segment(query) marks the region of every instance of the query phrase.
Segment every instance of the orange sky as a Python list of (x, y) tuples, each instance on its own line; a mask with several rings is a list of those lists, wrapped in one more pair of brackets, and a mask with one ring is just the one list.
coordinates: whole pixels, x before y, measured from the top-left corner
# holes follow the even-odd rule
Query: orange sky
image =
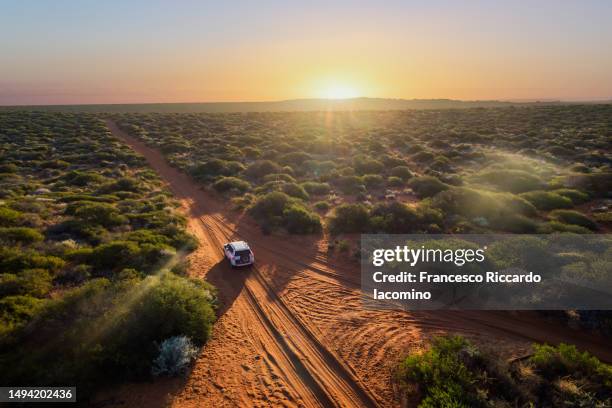
[(213, 3), (156, 1), (128, 2), (17, 2), (5, 7), (0, 17), (0, 104), (109, 103), (271, 100), (336, 96), (359, 96), (409, 98), (494, 99), (612, 99), (612, 1), (561, 1), (463, 2), (453, 1), (413, 2), (352, 1), (295, 3), (278, 1)]

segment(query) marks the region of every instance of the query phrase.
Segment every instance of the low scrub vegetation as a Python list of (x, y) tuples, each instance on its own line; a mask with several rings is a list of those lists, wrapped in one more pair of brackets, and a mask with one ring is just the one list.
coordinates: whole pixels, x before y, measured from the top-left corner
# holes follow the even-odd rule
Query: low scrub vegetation
[[(584, 233), (595, 230), (592, 224), (549, 213), (558, 210), (570, 210), (582, 213), (605, 230), (611, 228), (608, 216), (591, 216), (589, 212), (601, 206), (601, 200), (610, 199), (611, 183), (609, 129), (610, 105), (576, 105), (481, 109), (334, 113), (332, 118), (317, 112), (230, 114), (196, 114), (180, 117), (170, 114), (116, 114), (115, 119), (124, 129), (152, 146), (161, 148), (170, 163), (191, 174), (198, 180), (224, 194), (237, 196), (235, 209), (246, 210), (268, 193), (281, 192), (298, 200), (300, 218), (307, 219), (307, 210), (322, 212), (321, 225), (335, 231), (391, 230), (380, 225), (380, 215), (374, 223), (370, 219), (345, 223), (337, 219), (352, 212), (369, 213), (384, 200), (396, 200), (418, 211), (434, 208), (443, 219), (433, 223), (437, 228), (424, 228), (422, 224), (401, 223), (398, 232), (429, 230), (443, 232), (553, 232), (564, 231)], [(274, 217), (259, 217), (265, 229), (286, 228), (287, 223), (278, 212)], [(75, 182), (87, 183), (92, 173), (75, 176)], [(299, 232), (319, 230), (310, 228), (292, 228)], [(331, 212), (320, 202), (328, 202)], [(365, 207), (357, 211), (356, 203)]]
[[(184, 336), (197, 348), (208, 339), (215, 316), (215, 291), (210, 285), (181, 276), (185, 254), (195, 248), (197, 241), (185, 232), (185, 221), (176, 211), (177, 206), (155, 175), (144, 166), (144, 160), (114, 138), (100, 119), (90, 115), (50, 113), (0, 112), (0, 162), (5, 173), (0, 176), (0, 365), (11, 370), (0, 370), (0, 383), (16, 385), (76, 385), (79, 389), (79, 400), (84, 401), (99, 387), (112, 381), (141, 380), (151, 377), (155, 358), (160, 354), (158, 345), (175, 336)], [(183, 152), (175, 138), (173, 148), (167, 147), (164, 152)], [(228, 175), (230, 188), (243, 189), (243, 180), (237, 179), (235, 186)], [(215, 166), (209, 165), (205, 170), (208, 175)]]
[(400, 386), (408, 398), (417, 398), (419, 407), (480, 407), (503, 406), (548, 406), (552, 407), (573, 406), (605, 407), (612, 404), (612, 366), (607, 365), (585, 352), (578, 351), (574, 346), (562, 344), (556, 347), (545, 345), (534, 345), (534, 353), (526, 359), (507, 363), (493, 352), (480, 350), (473, 344), (459, 336), (436, 337), (430, 349), (422, 353), (408, 356), (400, 365), (397, 376)]

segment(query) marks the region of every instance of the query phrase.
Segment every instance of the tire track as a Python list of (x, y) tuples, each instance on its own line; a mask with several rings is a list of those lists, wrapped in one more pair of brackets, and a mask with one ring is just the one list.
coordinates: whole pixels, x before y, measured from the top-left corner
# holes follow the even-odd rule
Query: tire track
[[(267, 335), (260, 338), (271, 363), (281, 368), (285, 378), (289, 379), (293, 389), (298, 392), (301, 401), (309, 406), (360, 407), (379, 407), (377, 400), (359, 381), (351, 370), (326, 348), (290, 310), (274, 291), (258, 268), (254, 267), (245, 282), (243, 293), (235, 303), (248, 305), (251, 314), (260, 327), (253, 326), (255, 332), (264, 331)], [(217, 247), (215, 251), (222, 257), (222, 244), (219, 236), (226, 240), (228, 235), (211, 224), (206, 216), (200, 216), (199, 221), (210, 243)], [(115, 135), (125, 141), (135, 150), (149, 158), (153, 150), (119, 130), (113, 122), (107, 121), (108, 126)], [(170, 185), (171, 190), (181, 198), (191, 198), (191, 192), (180, 188), (178, 184), (172, 184), (168, 172), (177, 171), (170, 168), (160, 168), (159, 163), (150, 163)], [(200, 203), (193, 203), (199, 213), (207, 213)], [(235, 272), (228, 267), (228, 274)]]

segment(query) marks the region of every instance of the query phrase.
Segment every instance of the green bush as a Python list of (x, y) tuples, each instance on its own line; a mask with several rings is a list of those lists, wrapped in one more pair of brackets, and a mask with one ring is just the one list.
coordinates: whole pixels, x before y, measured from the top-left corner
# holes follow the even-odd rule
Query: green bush
[(490, 184), (503, 191), (518, 193), (541, 189), (543, 185), (542, 181), (536, 176), (528, 172), (522, 170), (506, 169), (491, 169), (483, 172), (476, 176), (477, 180)]
[(1, 228), (0, 226), (0, 241), (7, 243), (15, 243), (30, 244), (44, 240), (44, 235), (35, 229), (31, 228), (23, 227), (15, 227)]
[(305, 182), (300, 185), (310, 194), (313, 195), (324, 195), (329, 193), (331, 189), (328, 183), (324, 183), (309, 181), (310, 182)]
[(244, 170), (244, 166), (241, 163), (233, 161), (228, 161), (214, 158), (195, 166), (190, 170), (190, 174), (196, 178), (202, 180), (210, 179), (219, 176), (235, 176)]
[(266, 183), (269, 182), (286, 182), (295, 183), (296, 181), (294, 177), (288, 174), (284, 173), (273, 173), (267, 175), (263, 177), (262, 181)]
[(19, 275), (9, 274), (0, 274), (0, 296), (21, 295), (27, 295), (35, 297), (42, 297), (48, 294), (52, 287), (52, 276), (47, 270), (41, 269), (28, 269), (20, 272)]
[(372, 190), (370, 189), (381, 188), (383, 187), (384, 179), (382, 176), (378, 175), (370, 174), (368, 174), (364, 176), (363, 175), (362, 180), (367, 189)]
[(96, 271), (108, 271), (112, 270), (116, 271), (126, 268), (137, 268), (141, 252), (138, 244), (131, 241), (113, 241), (102, 245), (95, 248), (91, 254), (89, 261)]
[(571, 188), (586, 192), (596, 198), (609, 198), (612, 190), (612, 172), (606, 171), (607, 172), (602, 172), (583, 174), (573, 174), (565, 178), (565, 185)]
[(353, 167), (356, 173), (360, 175), (371, 174), (380, 174), (384, 169), (384, 165), (380, 162), (362, 155), (353, 158)]
[(265, 220), (282, 215), (285, 208), (290, 203), (290, 198), (287, 194), (280, 192), (271, 192), (259, 198), (249, 210), (250, 214), (257, 220)]
[(297, 184), (293, 183), (285, 183), (282, 187), (282, 191), (288, 195), (292, 197), (298, 198), (305, 201), (309, 200), (310, 197), (303, 187)]
[(331, 207), (330, 203), (326, 201), (321, 201), (314, 203), (314, 208), (320, 211), (328, 211)]
[(372, 228), (375, 232), (379, 232), (391, 234), (398, 234), (416, 232), (421, 226), (421, 220), (416, 210), (398, 202), (376, 204), (369, 214)]
[(342, 176), (335, 180), (334, 182), (338, 187), (342, 193), (347, 194), (354, 194), (364, 190), (363, 181), (361, 177), (347, 175), (349, 176)]
[(538, 226), (537, 233), (542, 234), (548, 234), (556, 232), (568, 232), (578, 234), (587, 234), (592, 232), (588, 229), (577, 225), (566, 224), (558, 221), (548, 221), (550, 222), (543, 223)]
[(512, 232), (533, 232), (537, 226), (534, 222), (526, 218), (526, 216), (533, 216), (537, 213), (535, 207), (524, 199), (509, 193), (496, 193), (471, 189), (463, 187), (455, 187), (440, 193), (433, 198), (432, 205), (448, 215), (461, 215), (472, 220), (480, 217), (485, 219), (490, 228)]
[(69, 184), (75, 186), (83, 187), (88, 185), (102, 182), (105, 178), (99, 174), (92, 172), (85, 172), (76, 170), (66, 174), (63, 178)]
[(546, 211), (555, 209), (570, 208), (573, 206), (572, 200), (554, 192), (542, 191), (531, 191), (518, 195), (533, 204), (538, 210)]
[(404, 185), (404, 181), (401, 178), (392, 176), (390, 177), (388, 177), (387, 182), (388, 185), (392, 187), (400, 187)]
[(282, 173), (282, 168), (277, 164), (269, 160), (260, 160), (253, 163), (245, 169), (245, 174), (249, 177), (255, 179), (260, 179), (267, 175), (277, 173)]
[(0, 227), (14, 226), (19, 224), (22, 217), (21, 213), (12, 209), (5, 207), (0, 207)]
[(226, 192), (232, 190), (243, 192), (248, 191), (251, 187), (250, 183), (244, 180), (234, 177), (223, 177), (217, 181), (212, 185), (217, 191), (222, 192)]
[(431, 176), (421, 176), (413, 178), (408, 181), (408, 185), (419, 197), (423, 198), (427, 197), (431, 197), (437, 194), (442, 191), (446, 190), (450, 187), (448, 185), (442, 182), (438, 178)]
[(329, 221), (330, 232), (334, 234), (345, 233), (364, 233), (369, 231), (370, 227), (370, 220), (368, 211), (366, 207), (360, 204), (344, 204), (335, 208), (334, 212)]
[(74, 212), (75, 217), (85, 224), (94, 225), (99, 225), (108, 228), (114, 227), (128, 222), (127, 218), (121, 214), (115, 207), (110, 204), (104, 203), (85, 203), (77, 208)]
[(569, 199), (575, 204), (580, 204), (589, 201), (589, 195), (581, 191), (576, 190), (572, 189), (559, 189), (552, 192), (560, 195)]
[(398, 166), (391, 169), (390, 174), (391, 176), (398, 177), (403, 180), (406, 181), (413, 177), (413, 175), (410, 169), (406, 166)]
[(579, 212), (571, 210), (553, 210), (549, 215), (550, 218), (557, 221), (568, 224), (580, 226), (586, 228), (590, 230), (595, 230), (598, 228), (595, 222), (585, 215)]
[[(418, 397), (420, 407), (473, 407), (540, 406), (544, 407), (577, 406), (601, 407), (609, 405), (612, 386), (612, 366), (604, 364), (587, 353), (581, 353), (575, 347), (562, 344), (557, 347), (545, 345), (534, 345), (535, 354), (524, 362), (506, 363), (498, 356), (490, 352), (483, 352), (458, 335), (434, 338), (431, 348), (424, 353), (410, 355), (400, 364), (397, 376), (402, 390), (411, 398)], [(570, 386), (563, 387), (562, 382)]]
[(26, 295), (15, 295), (13, 296), (7, 296), (0, 298), (0, 338), (23, 325), (32, 319), (45, 306), (45, 301)]
[(285, 209), (283, 213), (283, 221), (285, 226), (290, 233), (301, 234), (315, 233), (321, 230), (321, 225), (319, 216), (298, 205), (294, 204)]

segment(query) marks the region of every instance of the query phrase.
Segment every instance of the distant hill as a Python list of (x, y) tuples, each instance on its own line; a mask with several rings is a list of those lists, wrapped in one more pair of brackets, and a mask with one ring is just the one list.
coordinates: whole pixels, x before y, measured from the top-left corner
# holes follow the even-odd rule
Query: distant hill
[(354, 98), (352, 99), (333, 100), (327, 99), (301, 99), (266, 102), (219, 102), (197, 103), (163, 103), (141, 104), (106, 104), (72, 105), (0, 106), (0, 110), (31, 110), (73, 112), (95, 112), (118, 113), (136, 112), (141, 113), (151, 112), (174, 113), (222, 112), (261, 112), (284, 111), (313, 111), (378, 110), (438, 109), (458, 109), (480, 107), (496, 107), (542, 105), (570, 104), (571, 102), (552, 101), (536, 102), (538, 101), (522, 102), (498, 101), (465, 101), (445, 99), (397, 99), (375, 98)]

